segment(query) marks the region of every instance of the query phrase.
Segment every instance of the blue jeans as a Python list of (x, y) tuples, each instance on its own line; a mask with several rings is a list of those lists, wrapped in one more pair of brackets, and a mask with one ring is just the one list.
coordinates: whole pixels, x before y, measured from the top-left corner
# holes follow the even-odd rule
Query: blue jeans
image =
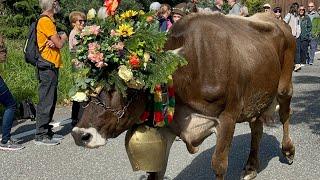
[(16, 102), (13, 97), (7, 86), (1, 76), (0, 77), (0, 103), (4, 105), (5, 106), (5, 110), (3, 115), (2, 130), (2, 138), (1, 143), (7, 143), (11, 136), (11, 134), (10, 134), (14, 118), (14, 114), (16, 109)]
[(301, 39), (303, 38), (299, 37), (296, 42), (297, 42), (296, 45), (296, 51), (295, 64), (306, 64), (307, 58), (308, 49), (308, 45), (309, 41), (306, 39)]
[(310, 42), (310, 46), (309, 55), (308, 62), (307, 62), (308, 64), (313, 63), (314, 57), (315, 57), (315, 53), (317, 49), (318, 44), (316, 39), (312, 38)]

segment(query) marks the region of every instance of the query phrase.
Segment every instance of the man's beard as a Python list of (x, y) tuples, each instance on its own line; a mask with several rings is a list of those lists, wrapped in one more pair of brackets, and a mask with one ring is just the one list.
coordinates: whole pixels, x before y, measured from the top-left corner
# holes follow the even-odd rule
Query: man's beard
[(54, 9), (52, 10), (54, 10), (54, 14), (58, 14), (61, 10), (61, 8), (59, 4), (55, 5)]

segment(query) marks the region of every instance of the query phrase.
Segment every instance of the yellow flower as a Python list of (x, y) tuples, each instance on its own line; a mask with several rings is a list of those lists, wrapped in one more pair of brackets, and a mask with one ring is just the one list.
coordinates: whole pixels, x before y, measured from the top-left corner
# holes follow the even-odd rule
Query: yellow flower
[(129, 37), (134, 34), (133, 27), (131, 25), (127, 24), (122, 24), (118, 27), (120, 28), (116, 30), (116, 31), (119, 36), (128, 37)]
[(94, 19), (96, 14), (96, 10), (92, 8), (92, 9), (89, 10), (87, 14), (87, 20), (91, 20)]
[(146, 13), (142, 10), (140, 10), (139, 13), (139, 15), (144, 15)]
[(124, 19), (133, 17), (139, 14), (138, 13), (138, 12), (133, 10), (129, 10), (125, 12), (120, 15), (120, 19)]
[(126, 67), (125, 65), (121, 65), (119, 68), (118, 74), (120, 78), (121, 78), (125, 81), (127, 82), (131, 80), (133, 78), (133, 74), (131, 70)]

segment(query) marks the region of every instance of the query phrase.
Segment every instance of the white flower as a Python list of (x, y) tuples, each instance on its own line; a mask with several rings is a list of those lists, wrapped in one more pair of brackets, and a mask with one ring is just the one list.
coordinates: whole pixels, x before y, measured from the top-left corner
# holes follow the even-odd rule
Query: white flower
[(73, 97), (72, 95), (71, 100), (74, 101), (81, 102), (88, 101), (88, 97), (87, 97), (86, 93), (82, 92), (77, 92)]
[(96, 14), (96, 10), (92, 8), (92, 9), (89, 10), (87, 14), (87, 20), (91, 20), (95, 18)]
[(127, 82), (129, 81), (133, 78), (133, 74), (130, 68), (129, 70), (125, 65), (121, 65), (119, 68), (118, 74), (120, 77), (121, 78), (125, 81)]
[(144, 61), (147, 62), (150, 60), (150, 54), (146, 52), (145, 54), (144, 52)]

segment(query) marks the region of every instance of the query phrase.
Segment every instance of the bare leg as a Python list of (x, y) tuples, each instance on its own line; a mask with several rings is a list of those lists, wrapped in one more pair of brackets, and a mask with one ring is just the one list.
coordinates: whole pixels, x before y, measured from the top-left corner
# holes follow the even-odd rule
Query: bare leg
[(259, 168), (259, 156), (258, 158), (260, 141), (261, 140), (263, 132), (263, 122), (259, 120), (256, 121), (252, 122), (250, 122), (251, 134), (251, 143), (250, 154), (242, 176), (242, 179), (247, 180), (254, 179), (257, 175), (257, 171)]
[(217, 127), (217, 134), (216, 147), (214, 153), (212, 157), (212, 167), (215, 171), (216, 177), (217, 180), (223, 180), (225, 175), (227, 171), (228, 163), (228, 156), (231, 144), (233, 137), (235, 126), (235, 121), (232, 117), (232, 116), (226, 113), (222, 113), (219, 117), (220, 123)]

